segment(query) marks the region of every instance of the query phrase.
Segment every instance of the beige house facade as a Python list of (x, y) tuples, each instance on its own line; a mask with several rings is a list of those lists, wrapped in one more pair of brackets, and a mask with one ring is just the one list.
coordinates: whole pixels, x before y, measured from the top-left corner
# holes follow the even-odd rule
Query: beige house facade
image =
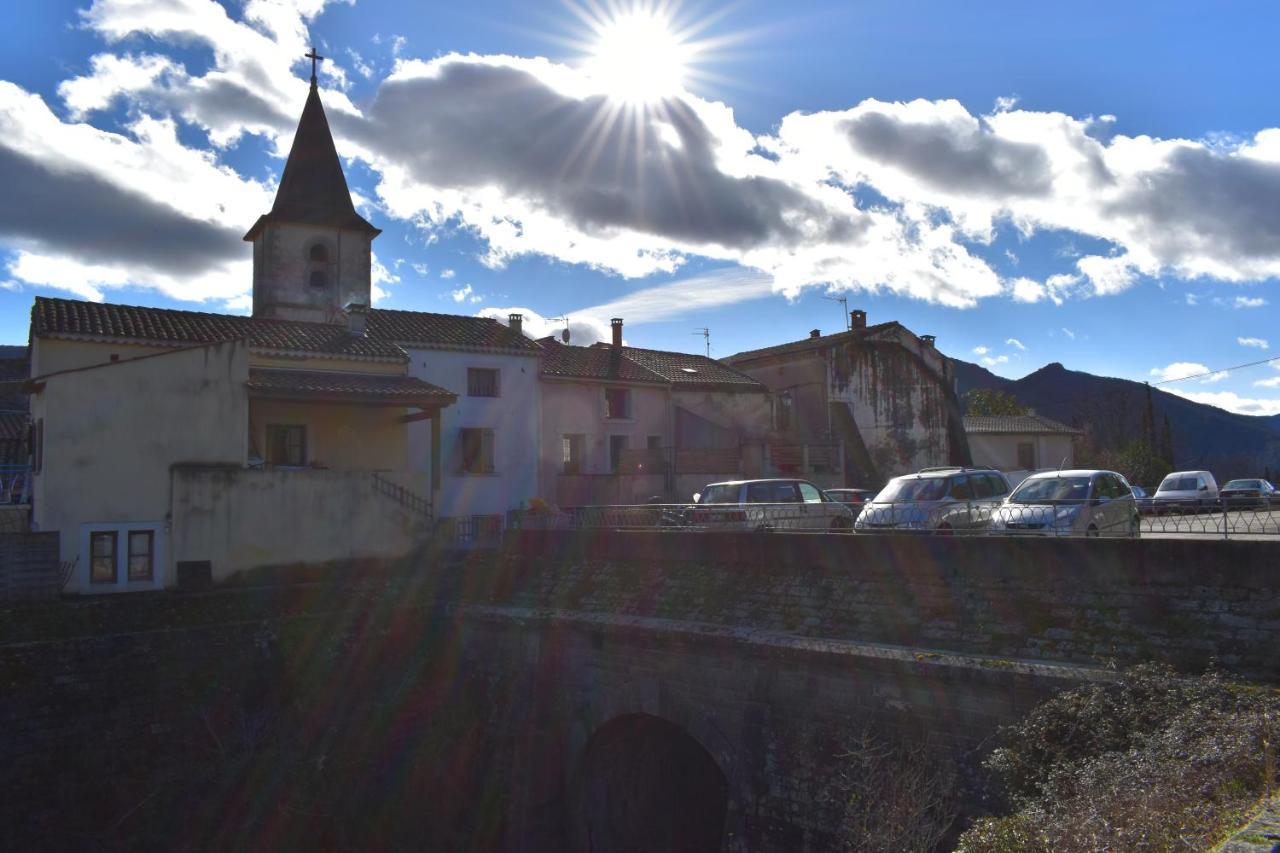
[(850, 330), (824, 336), (816, 329), (799, 341), (733, 355), (724, 362), (767, 386), (773, 396), (773, 433), (766, 465), (772, 470), (806, 476), (824, 487), (880, 488), (889, 478), (933, 466), (971, 463), (951, 362), (936, 347), (932, 336), (918, 336), (894, 321), (868, 327), (864, 311), (850, 312)]
[(664, 501), (685, 501), (710, 481), (762, 476), (763, 451), (770, 429), (771, 402), (768, 389), (747, 375), (701, 355), (624, 346), (622, 318), (613, 319), (611, 343), (585, 347), (566, 345), (552, 338), (542, 339), (542, 399), (539, 492), (548, 501), (563, 506), (643, 503), (656, 497)]

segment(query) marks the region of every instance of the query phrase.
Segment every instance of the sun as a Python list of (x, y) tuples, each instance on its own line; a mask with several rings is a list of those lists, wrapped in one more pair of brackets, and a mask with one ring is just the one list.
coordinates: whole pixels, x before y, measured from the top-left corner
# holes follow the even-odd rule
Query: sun
[(609, 97), (629, 103), (646, 103), (674, 97), (684, 91), (687, 72), (694, 50), (675, 29), (669, 16), (659, 9), (635, 7), (616, 11), (607, 17), (593, 21), (594, 41), (584, 71)]

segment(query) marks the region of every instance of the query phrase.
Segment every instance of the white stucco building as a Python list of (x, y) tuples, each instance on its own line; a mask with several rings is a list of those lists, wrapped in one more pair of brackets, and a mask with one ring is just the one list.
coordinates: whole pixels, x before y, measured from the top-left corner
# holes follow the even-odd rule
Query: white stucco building
[(1071, 468), (1074, 464), (1074, 445), (1076, 440), (1083, 436), (1083, 431), (1032, 412), (1025, 415), (1009, 416), (965, 416), (964, 425), (975, 464), (1008, 472), (1033, 471), (1043, 468)]

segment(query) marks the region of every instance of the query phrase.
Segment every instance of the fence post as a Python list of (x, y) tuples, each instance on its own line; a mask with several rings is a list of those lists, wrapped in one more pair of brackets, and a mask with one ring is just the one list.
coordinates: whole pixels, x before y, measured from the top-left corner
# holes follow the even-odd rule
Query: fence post
[(1227, 514), (1227, 502), (1220, 495), (1219, 499), (1223, 520), (1223, 534), (1224, 540), (1229, 539), (1229, 526)]

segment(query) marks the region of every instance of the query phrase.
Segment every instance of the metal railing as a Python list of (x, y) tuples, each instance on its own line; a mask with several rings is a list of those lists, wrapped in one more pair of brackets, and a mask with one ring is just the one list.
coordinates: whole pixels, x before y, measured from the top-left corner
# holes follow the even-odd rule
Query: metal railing
[(433, 519), (433, 509), (431, 501), (377, 473), (373, 473), (374, 491), (398, 503), (404, 508), (417, 515), (429, 525)]
[(823, 503), (715, 504), (655, 504), (569, 507), (510, 512), (507, 525), (512, 529), (724, 531), (799, 531), (833, 533), (957, 536), (1011, 536), (1159, 538), (1217, 537), (1222, 539), (1280, 537), (1280, 503), (1251, 505), (1218, 499), (1185, 508), (1159, 507), (1124, 497), (1107, 500), (1061, 501), (1038, 504), (1023, 504), (994, 500), (874, 503), (843, 509), (841, 504)]
[(0, 465), (0, 505), (26, 504), (31, 502), (32, 485), (30, 465)]

